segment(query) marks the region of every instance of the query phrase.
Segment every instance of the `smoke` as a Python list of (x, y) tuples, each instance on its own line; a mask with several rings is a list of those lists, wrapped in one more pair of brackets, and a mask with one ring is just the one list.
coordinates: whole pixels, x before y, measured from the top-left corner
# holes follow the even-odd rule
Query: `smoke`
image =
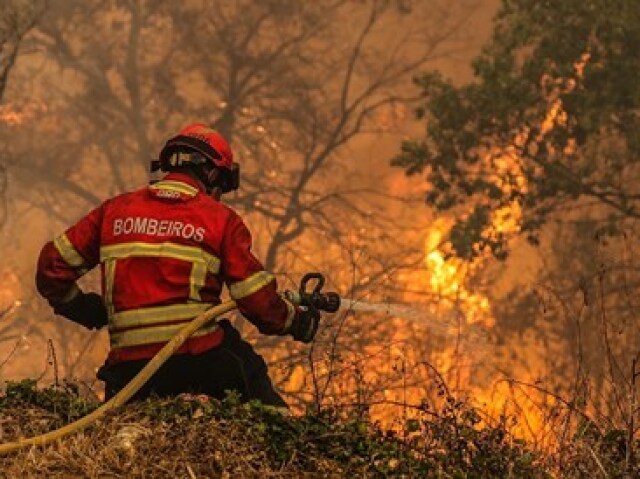
[(17, 300), (16, 300), (9, 306), (1, 310), (0, 311), (0, 318), (1, 318), (10, 314), (21, 305), (21, 301)]
[(4, 224), (7, 217), (6, 192), (7, 185), (6, 168), (0, 164), (0, 229)]

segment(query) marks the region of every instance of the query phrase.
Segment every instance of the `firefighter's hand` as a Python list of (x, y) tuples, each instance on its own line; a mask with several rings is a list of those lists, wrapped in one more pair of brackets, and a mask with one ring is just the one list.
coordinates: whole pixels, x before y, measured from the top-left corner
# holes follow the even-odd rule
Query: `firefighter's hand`
[(108, 324), (107, 312), (101, 296), (95, 293), (85, 293), (81, 292), (70, 301), (63, 304), (54, 305), (54, 312), (89, 329), (99, 329)]
[(298, 306), (296, 315), (290, 327), (289, 332), (293, 337), (294, 340), (309, 344), (314, 338), (317, 332), (320, 320), (320, 314), (314, 307)]

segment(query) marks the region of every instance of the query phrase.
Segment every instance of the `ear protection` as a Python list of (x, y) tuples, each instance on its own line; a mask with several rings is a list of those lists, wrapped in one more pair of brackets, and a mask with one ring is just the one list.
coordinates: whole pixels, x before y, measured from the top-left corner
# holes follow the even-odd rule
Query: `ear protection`
[[(238, 189), (240, 182), (240, 164), (233, 162), (230, 168), (218, 168), (219, 174), (214, 186), (220, 188), (223, 193), (227, 193)], [(180, 166), (191, 163), (197, 165), (201, 163), (191, 160), (190, 154), (182, 154), (176, 153), (177, 161), (173, 162), (165, 162), (164, 164), (159, 160), (152, 160), (150, 163), (150, 171), (152, 174), (160, 171), (165, 172), (171, 171), (172, 167)]]

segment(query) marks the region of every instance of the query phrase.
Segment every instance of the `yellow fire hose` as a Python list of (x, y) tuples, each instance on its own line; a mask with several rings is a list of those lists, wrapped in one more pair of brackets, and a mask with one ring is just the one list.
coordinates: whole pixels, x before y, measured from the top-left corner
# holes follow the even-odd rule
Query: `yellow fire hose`
[(111, 399), (91, 413), (75, 422), (53, 431), (38, 436), (0, 445), (0, 455), (7, 454), (29, 446), (40, 446), (48, 444), (63, 437), (86, 428), (100, 418), (108, 411), (124, 404), (135, 394), (164, 363), (194, 332), (213, 319), (236, 308), (236, 303), (231, 300), (214, 307), (199, 315), (181, 329), (147, 364), (128, 384)]

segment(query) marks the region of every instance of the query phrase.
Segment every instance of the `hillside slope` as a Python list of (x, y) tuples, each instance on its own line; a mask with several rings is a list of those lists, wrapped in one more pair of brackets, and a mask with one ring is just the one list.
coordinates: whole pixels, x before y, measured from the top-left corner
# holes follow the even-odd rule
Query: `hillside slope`
[[(0, 477), (127, 477), (176, 478), (229, 477), (547, 477), (538, 457), (524, 443), (511, 439), (501, 427), (478, 427), (478, 418), (472, 410), (455, 403), (437, 413), (424, 414), (429, 419), (409, 421), (403, 434), (386, 432), (362, 418), (349, 418), (334, 412), (298, 417), (287, 417), (256, 404), (241, 405), (232, 395), (223, 401), (184, 397), (168, 400), (151, 400), (114, 411), (91, 428), (47, 447), (23, 451), (0, 459)], [(96, 405), (81, 398), (68, 388), (36, 389), (34, 382), (10, 383), (5, 395), (0, 398), (0, 443), (53, 430), (91, 411)]]

